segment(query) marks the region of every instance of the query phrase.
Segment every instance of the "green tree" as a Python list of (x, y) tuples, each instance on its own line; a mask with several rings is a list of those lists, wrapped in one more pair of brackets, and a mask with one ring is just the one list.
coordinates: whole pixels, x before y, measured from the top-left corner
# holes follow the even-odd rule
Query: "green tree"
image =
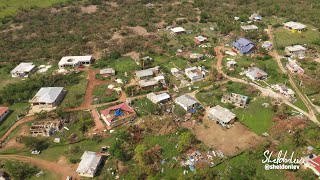
[(178, 147), (177, 149), (179, 153), (183, 152), (189, 148), (190, 148), (193, 143), (195, 143), (195, 139), (196, 140), (194, 136), (191, 132), (184, 132), (179, 136)]
[(33, 167), (26, 163), (19, 162), (7, 161), (4, 167), (8, 172), (14, 179), (19, 180), (27, 179), (34, 175), (38, 170), (37, 168)]

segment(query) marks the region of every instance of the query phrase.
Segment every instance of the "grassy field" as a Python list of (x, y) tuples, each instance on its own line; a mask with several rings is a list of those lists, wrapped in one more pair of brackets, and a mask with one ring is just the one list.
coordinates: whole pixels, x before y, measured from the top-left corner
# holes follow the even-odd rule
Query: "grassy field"
[(155, 112), (159, 107), (153, 103), (148, 99), (145, 97), (146, 98), (142, 98), (137, 100), (133, 102), (133, 106), (137, 113), (137, 114), (142, 115), (149, 115)]
[(68, 91), (66, 96), (63, 101), (61, 105), (61, 107), (65, 107), (70, 108), (79, 106), (82, 103), (86, 89), (88, 81), (86, 78), (87, 78), (87, 73), (82, 71), (80, 77), (82, 78), (79, 84), (73, 85), (65, 88), (68, 90)]
[(0, 136), (2, 136), (17, 120), (17, 115), (25, 112), (29, 105), (28, 103), (17, 103), (9, 107), (10, 111), (11, 109), (9, 116), (0, 123)]
[(269, 129), (272, 125), (272, 119), (274, 112), (273, 112), (271, 107), (270, 106), (266, 108), (262, 107), (263, 102), (264, 103), (269, 103), (270, 105), (270, 100), (268, 99), (261, 98), (257, 98), (254, 100), (250, 101), (250, 102), (247, 108), (243, 109), (235, 109), (234, 112), (240, 121), (253, 131), (259, 135), (265, 132), (268, 132)]
[(320, 38), (320, 33), (317, 31), (313, 30), (315, 27), (309, 25), (307, 26), (308, 30), (307, 31), (300, 33), (293, 33), (281, 27), (276, 29), (274, 33), (275, 35), (275, 44), (276, 48), (281, 49), (285, 47), (285, 46), (289, 46), (293, 44), (310, 44), (315, 40)]
[(93, 103), (105, 103), (115, 101), (119, 98), (119, 94), (115, 91), (111, 91), (108, 89), (108, 85), (100, 85), (96, 87), (95, 88), (93, 94), (94, 97), (99, 99), (98, 100), (98, 101)]
[(1, 1), (0, 2), (0, 18), (2, 18), (6, 16), (12, 16), (16, 14), (18, 10), (22, 8), (24, 9), (28, 9), (34, 7), (48, 7), (56, 3), (65, 2), (67, 2), (67, 0), (3, 0)]

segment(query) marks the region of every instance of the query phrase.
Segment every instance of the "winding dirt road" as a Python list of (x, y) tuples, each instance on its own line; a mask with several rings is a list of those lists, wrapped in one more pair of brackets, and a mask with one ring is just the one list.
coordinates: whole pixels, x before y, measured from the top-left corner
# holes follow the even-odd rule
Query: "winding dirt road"
[(284, 103), (293, 108), (299, 112), (303, 114), (315, 123), (319, 125), (320, 125), (320, 123), (316, 118), (314, 115), (304, 111), (290, 102), (282, 95), (275, 92), (270, 89), (264, 88), (255, 83), (251, 82), (245, 80), (232, 77), (229, 76), (225, 74), (222, 70), (222, 61), (224, 56), (223, 55), (221, 51), (222, 49), (223, 51), (223, 47), (215, 47), (214, 49), (216, 53), (217, 60), (217, 64), (216, 68), (220, 74), (221, 74), (226, 78), (234, 82), (237, 82), (247, 84), (252, 86), (259, 90), (262, 94), (260, 95), (265, 96), (267, 96), (276, 99), (281, 99)]
[(25, 117), (22, 119), (18, 121), (12, 126), (10, 128), (1, 138), (0, 140), (0, 144), (4, 142), (14, 129), (15, 129), (19, 126), (23, 124), (34, 120), (35, 119), (34, 116), (28, 116), (26, 117)]
[(0, 159), (9, 159), (21, 161), (29, 163), (41, 169), (44, 169), (59, 175), (60, 178), (58, 179), (66, 179), (67, 176), (72, 176), (73, 178), (77, 178), (78, 176), (75, 171), (75, 169), (67, 165), (63, 162), (57, 161), (59, 162), (52, 162), (41, 159), (30, 157), (18, 155), (0, 155)]
[[(317, 119), (314, 110), (312, 106), (313, 106), (309, 101), (304, 94), (302, 94), (300, 90), (297, 86), (293, 79), (293, 75), (291, 73), (287, 73), (287, 72), (282, 63), (281, 62), (281, 57), (277, 51), (275, 49), (269, 53), (272, 57), (276, 60), (279, 67), (282, 72), (288, 75), (289, 81), (292, 86), (298, 95), (299, 97), (303, 102), (307, 108), (309, 112), (310, 116), (312, 116), (312, 120), (313, 119), (317, 121)], [(271, 42), (274, 44), (274, 37), (272, 33), (272, 27), (270, 26), (268, 26), (268, 30), (267, 33)]]

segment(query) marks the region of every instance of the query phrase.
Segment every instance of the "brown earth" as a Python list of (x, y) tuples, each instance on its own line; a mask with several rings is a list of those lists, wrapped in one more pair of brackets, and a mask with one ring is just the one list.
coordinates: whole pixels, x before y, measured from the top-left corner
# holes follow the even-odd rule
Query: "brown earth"
[(52, 162), (41, 159), (26, 156), (16, 155), (0, 155), (0, 159), (8, 159), (22, 161), (26, 162), (39, 168), (47, 170), (56, 174), (59, 175), (59, 179), (66, 179), (67, 176), (71, 176), (74, 178), (78, 178), (78, 176), (75, 171), (75, 167), (69, 165), (66, 161), (66, 160), (61, 159), (57, 162)]
[(253, 148), (263, 142), (263, 138), (259, 136), (245, 127), (245, 126), (238, 122), (235, 122), (233, 127), (227, 130), (214, 122), (215, 121), (209, 120), (206, 115), (203, 121), (203, 124), (199, 125), (195, 124), (194, 126), (190, 121), (182, 123), (182, 126), (187, 128), (191, 130), (196, 136), (200, 140), (208, 146), (216, 150), (220, 150), (227, 156), (232, 156), (236, 155), (245, 150)]
[(29, 122), (34, 120), (34, 116), (28, 116), (24, 118), (15, 123), (13, 126), (11, 126), (9, 130), (1, 137), (0, 142), (1, 143), (7, 139), (7, 138), (15, 128), (22, 124)]

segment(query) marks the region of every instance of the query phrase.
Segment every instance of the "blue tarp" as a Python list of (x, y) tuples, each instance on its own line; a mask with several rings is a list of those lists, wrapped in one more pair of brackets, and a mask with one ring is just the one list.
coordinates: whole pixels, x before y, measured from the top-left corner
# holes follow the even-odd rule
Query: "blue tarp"
[(121, 109), (119, 109), (115, 111), (114, 115), (115, 117), (122, 116), (123, 115), (123, 111), (122, 113)]

